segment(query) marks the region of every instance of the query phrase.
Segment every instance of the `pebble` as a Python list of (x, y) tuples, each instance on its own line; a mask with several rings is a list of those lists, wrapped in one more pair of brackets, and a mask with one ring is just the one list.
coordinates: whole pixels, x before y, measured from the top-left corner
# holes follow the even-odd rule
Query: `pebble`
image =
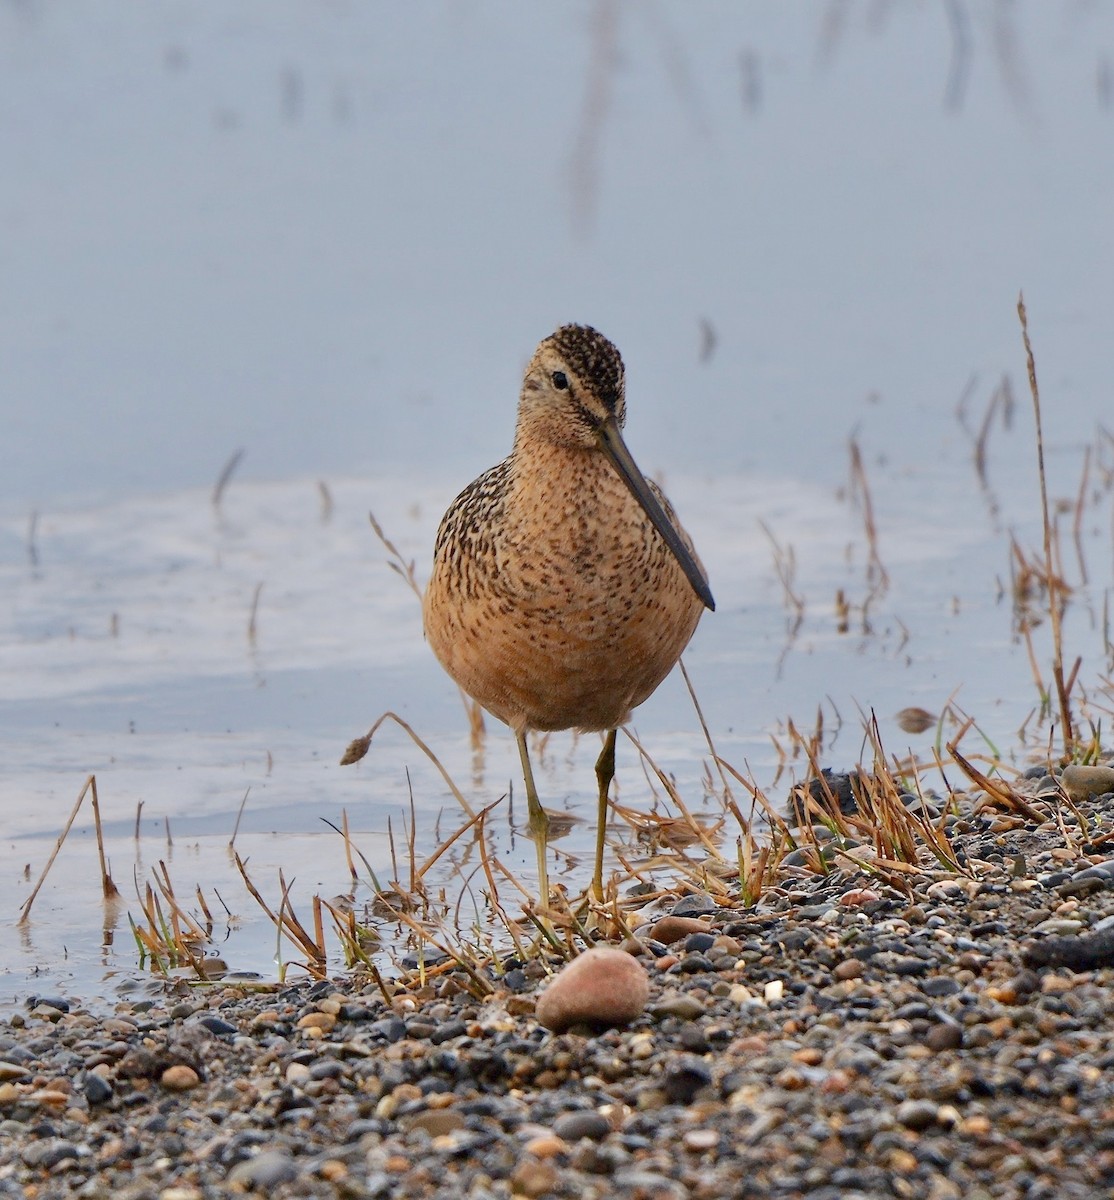
[(197, 1087), (200, 1083), (199, 1074), (191, 1067), (184, 1064), (177, 1064), (167, 1067), (160, 1076), (160, 1084), (169, 1091), (186, 1091)]
[(569, 1144), (586, 1138), (595, 1141), (602, 1141), (611, 1131), (611, 1125), (607, 1118), (599, 1112), (587, 1110), (565, 1113), (555, 1119), (553, 1130), (558, 1137)]
[(562, 1032), (577, 1024), (596, 1029), (627, 1025), (643, 1013), (649, 996), (649, 977), (640, 962), (625, 952), (607, 948), (594, 948), (581, 954), (566, 965), (550, 982), (537, 1001), (536, 1013), (539, 1023), (555, 1032)]
[(299, 1173), (294, 1160), (286, 1151), (278, 1149), (263, 1149), (253, 1156), (235, 1165), (228, 1174), (227, 1182), (234, 1187), (266, 1193), (297, 1178)]
[(682, 940), (691, 934), (707, 933), (711, 927), (708, 921), (695, 918), (670, 914), (657, 920), (650, 929), (649, 937), (665, 945), (671, 945)]
[(1114, 767), (1103, 765), (1073, 765), (1066, 766), (1060, 776), (1060, 784), (1072, 800), (1079, 803), (1107, 793), (1114, 792)]
[(671, 1017), (684, 1021), (694, 1020), (704, 1015), (706, 1011), (705, 1005), (695, 997), (690, 994), (673, 993), (665, 996), (650, 1007), (650, 1012), (652, 1016), (659, 1020)]
[(937, 1117), (937, 1105), (929, 1100), (912, 1099), (904, 1101), (898, 1105), (895, 1115), (899, 1123), (913, 1130), (923, 1130), (936, 1123)]
[(675, 917), (684, 917), (689, 918), (713, 914), (718, 907), (712, 897), (704, 893), (695, 893), (684, 897), (677, 901), (670, 914)]

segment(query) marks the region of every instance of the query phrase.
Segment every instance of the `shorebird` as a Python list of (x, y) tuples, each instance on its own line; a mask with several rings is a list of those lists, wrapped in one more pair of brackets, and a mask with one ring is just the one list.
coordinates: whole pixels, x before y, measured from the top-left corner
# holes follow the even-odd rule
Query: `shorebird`
[(433, 571), (423, 601), (424, 632), (437, 658), (463, 691), (512, 728), (517, 741), (527, 797), (530, 833), (536, 845), (541, 902), (548, 905), (547, 816), (536, 791), (526, 740), (527, 732), (571, 729), (605, 732), (604, 746), (595, 767), (600, 797), (592, 892), (602, 898), (603, 851), (609, 789), (614, 776), (616, 731), (671, 671), (692, 636), (704, 609), (714, 610), (714, 601), (699, 559), (661, 490), (643, 476), (624, 443), (625, 401), (624, 368), (618, 348), (592, 327), (566, 324), (538, 345), (523, 378), (512, 454), (466, 487), (447, 510), (436, 536)]

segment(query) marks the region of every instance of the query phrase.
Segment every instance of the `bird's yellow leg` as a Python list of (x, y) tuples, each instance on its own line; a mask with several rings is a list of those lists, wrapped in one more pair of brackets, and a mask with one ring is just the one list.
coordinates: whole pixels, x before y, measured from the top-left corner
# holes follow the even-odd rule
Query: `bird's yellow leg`
[(615, 755), (617, 731), (613, 728), (607, 732), (602, 750), (595, 767), (599, 788), (599, 801), (595, 863), (592, 886), (593, 896), (598, 900), (603, 900), (603, 860), (606, 824), (608, 813), (608, 799), (610, 786), (615, 774)]
[(520, 731), (516, 736), (519, 750), (527, 797), (528, 811), (528, 829), (535, 844), (538, 862), (539, 891), (542, 907), (549, 907), (549, 891), (547, 861), (547, 850), (549, 819), (539, 800), (529, 759), (525, 733)]

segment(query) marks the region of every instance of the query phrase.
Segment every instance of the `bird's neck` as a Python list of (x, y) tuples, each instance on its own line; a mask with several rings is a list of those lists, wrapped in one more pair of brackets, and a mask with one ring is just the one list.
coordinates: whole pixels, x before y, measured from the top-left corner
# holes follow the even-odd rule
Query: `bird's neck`
[(617, 523), (633, 500), (618, 473), (600, 450), (538, 439), (516, 440), (515, 450), (511, 457), (511, 474), (507, 500), (509, 513), (521, 515), (532, 524), (537, 524), (539, 514), (547, 515), (538, 532), (548, 530), (564, 541), (574, 528), (583, 529), (600, 515), (604, 525)]

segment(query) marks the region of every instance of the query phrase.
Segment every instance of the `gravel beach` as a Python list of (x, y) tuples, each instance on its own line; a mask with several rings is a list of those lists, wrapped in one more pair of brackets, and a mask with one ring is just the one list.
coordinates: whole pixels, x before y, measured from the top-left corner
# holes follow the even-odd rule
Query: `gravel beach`
[(0, 1027), (0, 1197), (192, 1200), (248, 1192), (277, 1197), (619, 1197), (641, 1200), (740, 1197), (914, 1197), (920, 1200), (1096, 1198), (1114, 1193), (1114, 845), (1102, 837), (1114, 820), (1114, 794), (1076, 804), (1088, 827), (1082, 833), (1069, 806), (1035, 800), (1042, 823), (987, 810), (953, 819), (950, 836), (967, 874), (951, 875), (929, 864), (901, 891), (850, 865), (817, 876), (789, 868), (753, 909), (718, 906), (698, 894), (680, 898), (680, 911), (706, 915), (707, 924), (669, 945), (642, 939), (650, 995), (641, 1014), (623, 1028), (552, 1033), (539, 1023), (534, 1006), (549, 976), (542, 963), (506, 963), (480, 1002), (452, 975), (398, 991), (389, 1005), (377, 988), (340, 979), (258, 992), (229, 986), (175, 991), (94, 1014), (72, 999), (37, 997)]

